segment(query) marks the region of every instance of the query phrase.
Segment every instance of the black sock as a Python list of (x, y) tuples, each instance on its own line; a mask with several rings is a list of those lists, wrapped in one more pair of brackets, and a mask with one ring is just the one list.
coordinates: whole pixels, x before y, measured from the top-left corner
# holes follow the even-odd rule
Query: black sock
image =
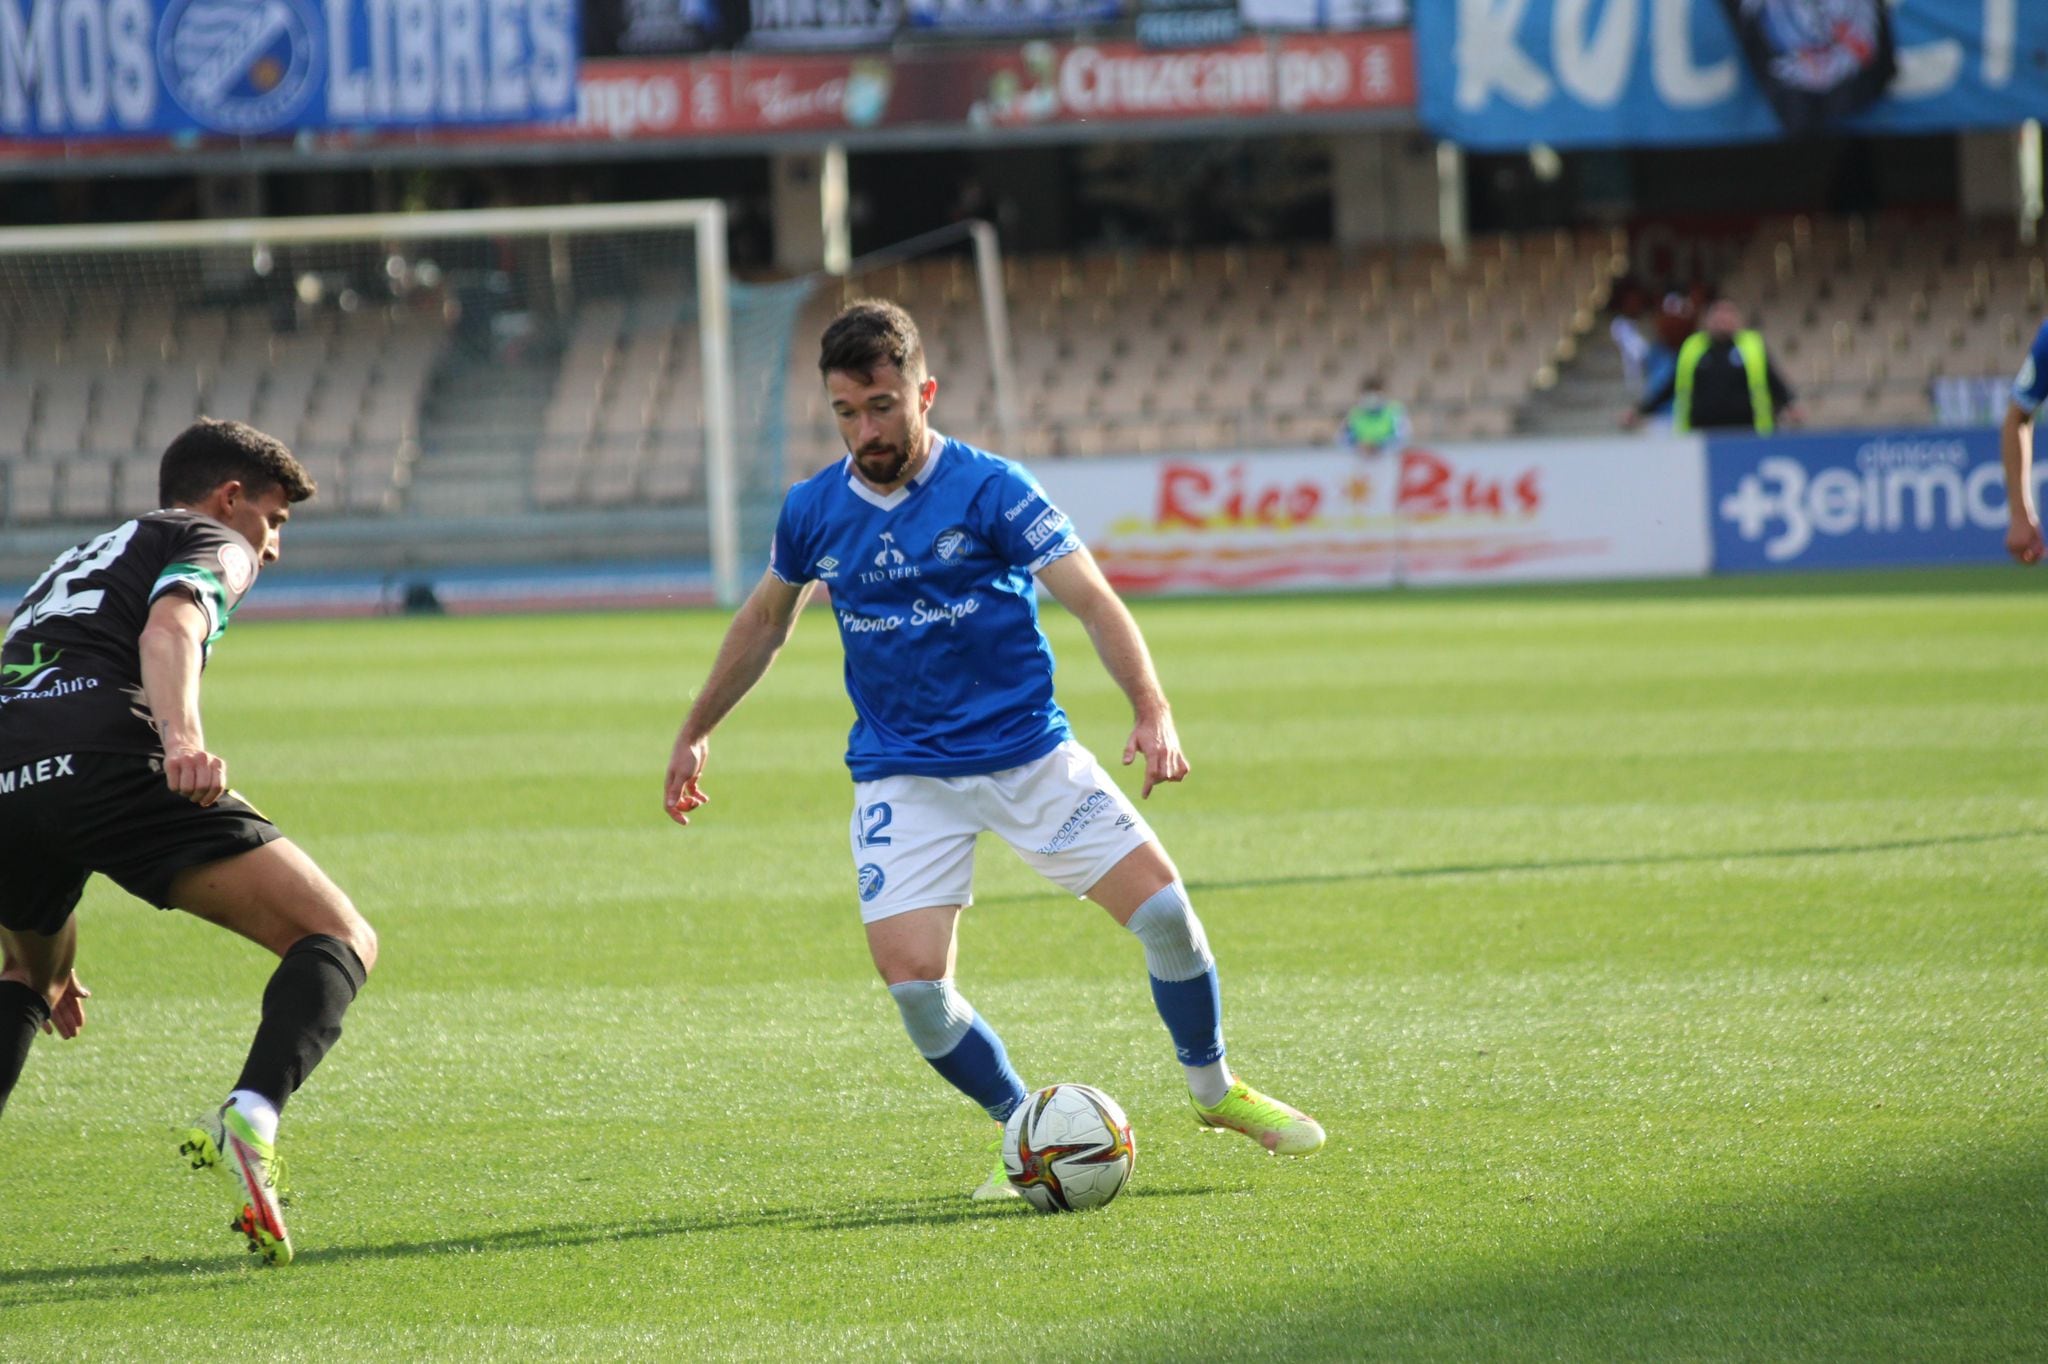
[(22, 1072), (29, 1049), (42, 1026), (50, 1017), (49, 1005), (41, 993), (18, 981), (0, 981), (0, 1111), (4, 1111), (7, 1100)]
[(264, 991), (261, 1020), (236, 1088), (251, 1091), (269, 1099), (280, 1110), (341, 1035), (341, 1018), (365, 981), (367, 972), (356, 952), (342, 940), (328, 935), (311, 935), (296, 942), (286, 951)]

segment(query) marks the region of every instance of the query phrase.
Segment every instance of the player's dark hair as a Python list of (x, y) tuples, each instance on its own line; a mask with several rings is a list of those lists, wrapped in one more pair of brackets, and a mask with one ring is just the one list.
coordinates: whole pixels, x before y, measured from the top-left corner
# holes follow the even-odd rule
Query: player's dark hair
[(907, 311), (892, 302), (873, 298), (857, 300), (842, 310), (827, 327), (822, 335), (819, 368), (822, 377), (841, 371), (864, 383), (871, 382), (876, 369), (891, 365), (916, 384), (925, 378), (925, 358), (918, 327)]
[(316, 494), (316, 483), (283, 442), (242, 422), (201, 417), (171, 441), (160, 461), (159, 494), (163, 506), (197, 504), (226, 482), (240, 481), (251, 495), (261, 496), (273, 488), (283, 488), (290, 503), (303, 502)]

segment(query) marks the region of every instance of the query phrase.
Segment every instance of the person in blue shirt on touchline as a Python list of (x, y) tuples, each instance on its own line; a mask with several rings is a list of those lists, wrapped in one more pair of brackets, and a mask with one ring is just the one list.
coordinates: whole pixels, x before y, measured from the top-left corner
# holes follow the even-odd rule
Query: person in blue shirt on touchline
[[(736, 615), (678, 735), (666, 775), (665, 809), (681, 825), (709, 799), (701, 784), (713, 730), (771, 666), (814, 583), (827, 583), (844, 650), (844, 680), (856, 714), (846, 758), (856, 789), (849, 833), (858, 903), (871, 954), (915, 1047), (942, 1076), (1001, 1122), (1028, 1094), (997, 1033), (965, 999), (953, 979), (958, 915), (970, 903), (975, 839), (983, 829), (1000, 834), (1040, 875), (1102, 907), (1141, 942), (1155, 1003), (1177, 1050), (1199, 1125), (1244, 1132), (1270, 1152), (1306, 1156), (1323, 1146), (1324, 1131), (1312, 1118), (1238, 1081), (1225, 1062), (1216, 965), (1179, 873), (1136, 806), (1073, 735), (1053, 692), (1054, 657), (1037, 618), (1034, 578), (1078, 618), (1136, 715), (1122, 761), (1145, 760), (1141, 796), (1189, 774), (1168, 703), (1137, 625), (1063, 515), (1020, 465), (941, 434), (926, 423), (936, 392), (914, 320), (896, 304), (867, 299), (846, 307), (823, 332), (819, 367), (848, 457), (789, 490), (779, 516), (767, 571)], [(1000, 1163), (975, 1198), (1015, 1197)]]
[(2013, 386), (2001, 434), (2002, 463), (2009, 508), (2009, 524), (2006, 540), (2007, 551), (2018, 562), (2028, 566), (2042, 561), (2045, 548), (2036, 505), (2032, 446), (2036, 414), (2044, 401), (2048, 401), (2048, 322), (2038, 330)]

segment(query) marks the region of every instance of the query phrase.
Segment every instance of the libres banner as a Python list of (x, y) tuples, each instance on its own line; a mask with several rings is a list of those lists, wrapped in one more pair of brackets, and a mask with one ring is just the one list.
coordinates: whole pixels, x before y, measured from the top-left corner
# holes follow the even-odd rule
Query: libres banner
[[(1723, 0), (1441, 0), (1414, 7), (1414, 26), (1425, 124), (1439, 135), (1480, 150), (1519, 150), (1533, 143), (1579, 146), (1718, 143), (1779, 138), (1785, 129), (1743, 58)], [(1923, 133), (1977, 127), (2014, 127), (2048, 107), (2048, 72), (2038, 55), (2048, 50), (2048, 5), (2036, 0), (1898, 0), (1889, 13), (1897, 69), (1878, 102), (1843, 125), (1865, 133)], [(1800, 61), (1823, 66), (1855, 55), (1842, 20), (1862, 0), (1750, 0), (1785, 49), (1796, 49)]]
[(1120, 590), (1137, 593), (1241, 592), (1316, 588), (1703, 575), (1709, 566), (1702, 445), (1695, 437), (1665, 437), (1416, 447), (1373, 457), (1321, 450), (1040, 462), (1032, 467)]
[(444, 0), (396, 4), (389, 0), (0, 0), (0, 138), (80, 139), (202, 133), (257, 137), (313, 129), (364, 129), (532, 122), (574, 112), (579, 60), (579, 10), (576, 0)]

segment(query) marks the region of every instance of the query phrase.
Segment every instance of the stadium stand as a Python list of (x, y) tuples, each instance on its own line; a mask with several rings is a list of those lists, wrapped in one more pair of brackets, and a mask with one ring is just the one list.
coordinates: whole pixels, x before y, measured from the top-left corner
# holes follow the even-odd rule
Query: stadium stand
[[(1409, 406), (1423, 439), (1481, 439), (1537, 428), (1530, 413), (1580, 353), (1627, 259), (1621, 234), (1588, 229), (1479, 239), (1459, 263), (1432, 245), (1349, 252), (1307, 245), (1010, 257), (1004, 264), (1015, 355), (1011, 453), (1027, 459), (1328, 444), (1361, 376), (1372, 371)], [(260, 304), (144, 301), (53, 287), (50, 297), (0, 311), (0, 525), (88, 521), (153, 505), (156, 452), (195, 414), (241, 415), (291, 441), (327, 491), (312, 513), (383, 514), (401, 507), (420, 448), (422, 413), (454, 348), (447, 319), (433, 307), (290, 310)], [(1818, 428), (1927, 422), (1933, 382), (2008, 371), (2048, 302), (2048, 267), (2010, 234), (1950, 220), (1800, 218), (1760, 228), (1718, 290), (1746, 306)], [(686, 278), (640, 279), (631, 295), (586, 299), (566, 320), (534, 437), (526, 499), (537, 510), (679, 504), (702, 495), (701, 370)], [(813, 293), (796, 326), (785, 384), (785, 474), (798, 478), (841, 455), (809, 344), (844, 297), (877, 294), (899, 299), (920, 318), (943, 395), (942, 428), (997, 445), (996, 397), (971, 259), (938, 255), (883, 269)]]
[[(1329, 247), (1244, 248), (1015, 259), (1007, 263), (1006, 287), (1015, 339), (1015, 453), (1027, 458), (1329, 444), (1363, 374), (1379, 372), (1432, 438), (1503, 436), (1514, 428), (1516, 409), (1590, 329), (1620, 265), (1619, 243), (1609, 232), (1495, 237), (1474, 243), (1468, 260), (1455, 265), (1436, 246), (1344, 253)], [(973, 273), (965, 258), (940, 258), (850, 282), (847, 292), (894, 296), (922, 319), (952, 428), (993, 432), (996, 396), (981, 340)], [(793, 463), (803, 469), (837, 457), (838, 446), (807, 355), (793, 358), (792, 389), (812, 396), (791, 419)], [(804, 321), (813, 333), (839, 300), (819, 298)]]
[(1939, 380), (2011, 374), (2048, 305), (2048, 268), (2040, 254), (2018, 245), (2010, 227), (1900, 216), (1869, 220), (1795, 217), (1759, 231), (1719, 290), (1739, 302), (1770, 339), (1774, 354), (1806, 407), (1809, 425), (1820, 428), (1924, 424), (1933, 418), (1931, 391)]
[(21, 299), (0, 318), (0, 490), (8, 526), (94, 520), (156, 506), (156, 457), (171, 436), (200, 414), (240, 416), (292, 443), (326, 492), (309, 513), (374, 514), (393, 510), (414, 455), (421, 398), (447, 338), (438, 312), (395, 308), (293, 314), (281, 329), (277, 309), (257, 304), (133, 302), (117, 292), (81, 293), (54, 283), (45, 298)]
[[(1456, 266), (1437, 247), (1344, 254), (1323, 246), (1012, 257), (1006, 264), (1006, 296), (1012, 320), (1016, 427), (1008, 452), (1028, 458), (1329, 443), (1362, 374), (1377, 369), (1439, 439), (1507, 435), (1517, 408), (1592, 327), (1620, 263), (1618, 239), (1603, 231), (1486, 239)], [(617, 505), (688, 497), (701, 480), (695, 328), (677, 323), (682, 282), (669, 289), (587, 304), (578, 311), (546, 417), (532, 485), (536, 506)], [(944, 429), (996, 443), (996, 398), (973, 266), (966, 256), (938, 256), (880, 270), (814, 295), (798, 322), (786, 383), (787, 473), (800, 477), (843, 454), (823, 399), (809, 343), (844, 298), (872, 294), (896, 298), (921, 320), (932, 370), (942, 381)]]

